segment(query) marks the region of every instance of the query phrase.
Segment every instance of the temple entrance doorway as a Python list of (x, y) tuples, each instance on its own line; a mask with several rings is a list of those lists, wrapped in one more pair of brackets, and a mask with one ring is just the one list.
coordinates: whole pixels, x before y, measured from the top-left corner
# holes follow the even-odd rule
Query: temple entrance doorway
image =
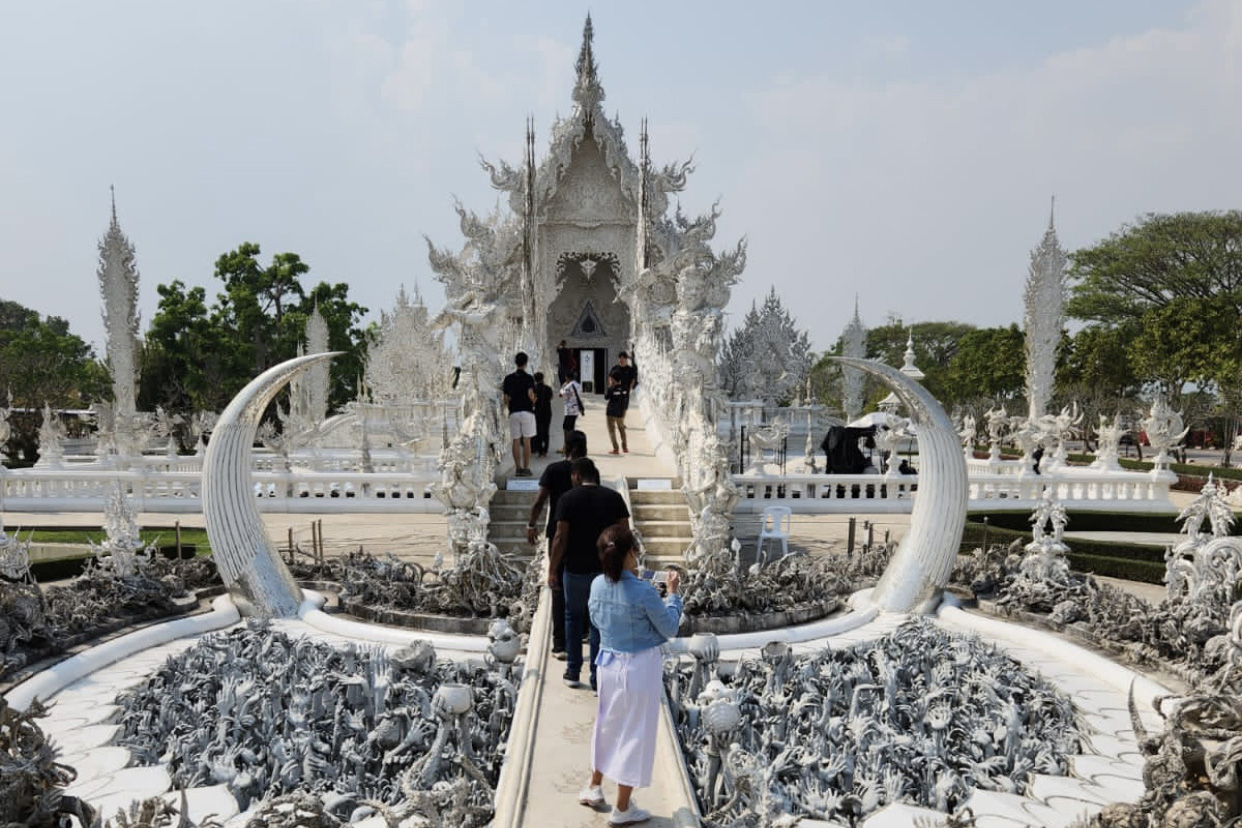
[(574, 352), (579, 368), (579, 377), (584, 393), (602, 394), (606, 387), (606, 375), (609, 367), (608, 358), (608, 348), (574, 348)]

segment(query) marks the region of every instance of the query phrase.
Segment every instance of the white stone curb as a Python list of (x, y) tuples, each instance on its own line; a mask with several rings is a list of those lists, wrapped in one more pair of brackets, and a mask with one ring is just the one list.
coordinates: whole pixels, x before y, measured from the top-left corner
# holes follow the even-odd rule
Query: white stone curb
[(320, 609), (327, 600), (323, 594), (303, 588), (304, 599), (298, 611), (299, 618), (307, 625), (317, 630), (351, 640), (405, 646), (417, 641), (426, 641), (438, 649), (481, 653), (487, 650), (489, 639), (484, 635), (447, 634), (429, 631), (395, 628), (351, 620), (338, 615), (328, 614)]
[[(879, 611), (865, 600), (871, 590), (863, 590), (851, 596), (849, 602), (854, 611), (843, 615), (827, 618), (801, 625), (754, 632), (718, 635), (717, 640), (721, 654), (735, 650), (756, 649), (775, 641), (793, 644), (829, 638), (869, 624), (879, 615)], [(666, 644), (666, 652), (674, 654), (688, 652), (689, 638), (676, 638)]]
[(70, 684), (112, 664), (143, 651), (185, 637), (203, 634), (230, 626), (240, 621), (240, 615), (228, 594), (214, 598), (210, 612), (153, 625), (96, 646), (44, 670), (11, 690), (5, 696), (7, 703), (18, 710), (25, 710), (35, 698), (46, 700)]

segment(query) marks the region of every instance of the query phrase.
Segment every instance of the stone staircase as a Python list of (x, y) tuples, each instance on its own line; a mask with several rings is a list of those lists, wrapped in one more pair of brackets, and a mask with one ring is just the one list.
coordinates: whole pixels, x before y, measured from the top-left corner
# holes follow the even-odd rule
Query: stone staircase
[[(490, 520), (488, 531), (488, 540), (504, 553), (515, 553), (526, 557), (533, 556), (535, 547), (528, 543), (526, 529), (531, 509), (538, 495), (538, 491), (511, 491), (502, 489), (494, 494), (489, 508)], [(546, 520), (546, 506), (545, 515), (540, 520)], [(547, 524), (540, 523), (541, 529)]]
[(629, 478), (628, 483), (633, 523), (641, 533), (646, 553), (646, 567), (655, 569), (673, 563), (684, 564), (685, 552), (693, 538), (688, 509), (679, 479), (672, 479), (670, 490), (637, 489), (637, 478)]

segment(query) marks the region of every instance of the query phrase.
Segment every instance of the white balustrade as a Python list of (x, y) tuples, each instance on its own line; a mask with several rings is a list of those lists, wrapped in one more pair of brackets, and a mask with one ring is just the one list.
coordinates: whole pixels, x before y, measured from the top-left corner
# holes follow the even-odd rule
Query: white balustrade
[[(149, 470), (22, 469), (0, 471), (0, 511), (35, 512), (79, 511), (102, 511), (107, 495), (115, 484), (119, 484), (141, 512), (196, 513), (201, 510), (201, 472)], [(430, 496), (428, 486), (437, 478), (434, 468), (417, 472), (309, 472), (255, 471), (252, 476), (259, 510), (263, 512), (311, 513), (326, 512), (403, 512), (440, 513), (444, 507)]]
[[(969, 508), (973, 510), (1015, 509), (1030, 510), (1040, 499), (1045, 487), (1051, 487), (1057, 499), (1071, 508), (1091, 510), (1141, 512), (1176, 512), (1169, 498), (1171, 478), (1141, 472), (1092, 470), (1075, 467), (1057, 473), (1021, 475), (1008, 469), (997, 472), (980, 471), (973, 464), (969, 469)], [(777, 503), (790, 506), (797, 513), (902, 513), (911, 511), (918, 487), (918, 477), (897, 475), (761, 475), (745, 474), (732, 476), (742, 497), (734, 511), (741, 514), (758, 513), (767, 505)]]

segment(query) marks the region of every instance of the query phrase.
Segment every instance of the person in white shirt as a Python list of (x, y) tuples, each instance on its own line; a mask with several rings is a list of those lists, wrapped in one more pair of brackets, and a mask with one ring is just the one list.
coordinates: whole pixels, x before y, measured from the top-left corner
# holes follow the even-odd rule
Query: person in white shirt
[[(577, 418), (585, 413), (585, 408), (583, 404), (581, 395), (582, 391), (581, 386), (574, 378), (570, 377), (561, 388), (559, 393), (565, 404), (565, 415), (563, 421), (564, 440), (563, 445), (569, 445), (571, 433), (575, 430)], [(561, 449), (560, 454), (565, 454), (565, 448)]]

